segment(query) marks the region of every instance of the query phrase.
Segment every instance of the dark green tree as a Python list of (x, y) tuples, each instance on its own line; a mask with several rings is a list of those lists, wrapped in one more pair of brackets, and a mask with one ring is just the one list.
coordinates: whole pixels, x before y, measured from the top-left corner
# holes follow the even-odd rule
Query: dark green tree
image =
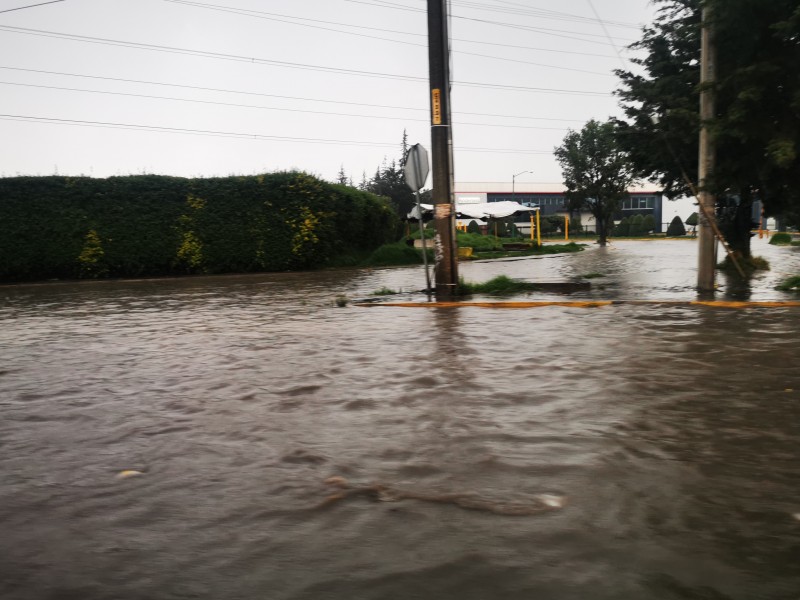
[(569, 231), (579, 234), (583, 232), (583, 226), (581, 220), (581, 215), (579, 211), (572, 211), (572, 214), (569, 215)]
[(642, 214), (637, 214), (630, 218), (630, 227), (629, 236), (640, 236), (645, 233), (644, 228), (644, 218)]
[(653, 25), (644, 29), (642, 39), (631, 45), (632, 49), (647, 53), (643, 58), (635, 58), (630, 61), (642, 68), (636, 72), (616, 70), (622, 86), (616, 91), (627, 120), (616, 121), (620, 144), (629, 154), (638, 175), (660, 185), (669, 199), (692, 194), (684, 178), (684, 173), (694, 182), (697, 178), (698, 138), (699, 134), (700, 22), (699, 0), (655, 0), (660, 6)]
[(558, 224), (556, 215), (552, 215), (547, 217), (540, 217), (540, 223), (541, 231), (543, 235), (547, 235), (552, 234), (558, 231)]
[(621, 201), (628, 195), (628, 189), (634, 179), (634, 172), (627, 152), (620, 146), (613, 122), (601, 123), (591, 119), (580, 132), (570, 131), (564, 139), (562, 145), (555, 149), (555, 156), (561, 166), (566, 188), (566, 197), (570, 210), (586, 209), (595, 217), (599, 245), (606, 245), (608, 233), (613, 221), (613, 216), (619, 209)]
[(697, 212), (693, 212), (685, 221), (685, 225), (692, 227), (691, 233), (693, 237), (697, 235), (696, 229), (699, 222), (699, 217)]
[(679, 216), (675, 216), (668, 226), (666, 234), (667, 237), (678, 237), (686, 235), (686, 231), (683, 223)]
[(553, 214), (555, 215), (542, 216), (540, 219), (543, 234), (555, 234), (561, 232), (563, 233), (565, 226), (565, 217), (562, 215)]
[[(708, 187), (719, 197), (718, 221), (733, 249), (748, 257), (753, 199), (763, 200), (767, 215), (797, 215), (800, 211), (800, 80), (797, 76), (797, 65), (800, 61), (800, 9), (796, 0), (705, 0), (712, 13), (717, 47), (716, 116), (709, 126), (716, 143), (716, 166)], [(627, 119), (618, 123), (621, 145), (629, 151), (638, 175), (660, 184), (669, 198), (692, 193), (684, 178), (696, 182), (699, 122), (699, 71), (702, 0), (655, 0), (660, 6), (657, 19), (633, 48), (645, 51), (646, 57), (632, 61), (643, 68), (643, 73), (617, 71), (622, 84), (618, 92)]]
[(749, 247), (750, 229), (753, 224), (751, 206), (753, 199), (761, 199), (767, 216), (796, 216), (800, 209), (800, 78), (797, 73), (800, 62), (800, 4), (795, 0), (771, 0), (767, 2), (756, 0), (708, 0), (714, 14), (719, 78), (716, 92), (720, 106), (712, 131), (718, 147), (715, 191), (723, 196), (719, 210), (720, 224), (734, 246), (745, 240)]
[(628, 217), (624, 217), (615, 227), (613, 231), (613, 235), (617, 237), (626, 237), (630, 235), (630, 220)]
[[(416, 198), (414, 194), (405, 182), (404, 168), (409, 146), (406, 131), (404, 130), (401, 144), (399, 160), (393, 160), (389, 163), (385, 158), (382, 165), (378, 167), (373, 178), (367, 181), (362, 181), (361, 189), (388, 199), (400, 218), (404, 218), (416, 204)], [(426, 200), (421, 198), (423, 202)]]
[(409, 148), (407, 131), (404, 128), (401, 144), (400, 160), (399, 161), (400, 165), (400, 169), (403, 170), (406, 164)]
[(343, 165), (341, 165), (339, 171), (337, 175), (336, 183), (343, 185), (348, 185), (352, 183), (348, 178)]
[(646, 214), (643, 219), (643, 227), (642, 234), (648, 234), (654, 231), (656, 226), (655, 218), (653, 214)]
[(507, 223), (505, 219), (499, 218), (487, 218), (488, 227), (488, 231), (490, 235), (494, 235), (499, 238), (508, 236)]

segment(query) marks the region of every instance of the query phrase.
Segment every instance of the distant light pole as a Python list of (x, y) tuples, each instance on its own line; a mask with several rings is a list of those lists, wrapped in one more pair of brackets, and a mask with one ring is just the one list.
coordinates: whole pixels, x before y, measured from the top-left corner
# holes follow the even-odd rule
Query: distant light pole
[(512, 175), (512, 200), (516, 202), (515, 189), (515, 178), (520, 175), (528, 173), (533, 173), (532, 171), (528, 170)]
[[(532, 171), (528, 170), (512, 175), (512, 201), (516, 202), (515, 185), (515, 178), (520, 175), (528, 173), (532, 173)], [(531, 219), (531, 235), (533, 231), (533, 222)]]

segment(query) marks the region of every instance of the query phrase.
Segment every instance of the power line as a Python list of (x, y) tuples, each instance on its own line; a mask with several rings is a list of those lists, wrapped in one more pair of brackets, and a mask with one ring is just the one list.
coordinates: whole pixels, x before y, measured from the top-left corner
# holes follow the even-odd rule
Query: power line
[[(501, 6), (491, 5), (475, 1), (461, 0), (454, 0), (452, 4), (483, 11), (530, 16), (552, 20), (556, 20), (580, 23), (594, 23), (596, 19), (566, 12), (532, 7), (528, 5), (506, 0), (491, 0), (497, 3), (508, 6)], [(641, 24), (637, 23), (620, 21), (604, 20), (603, 22), (613, 26), (640, 29)], [(395, 8), (399, 8), (402, 6), (386, 0), (371, 0), (378, 6)], [(423, 3), (427, 0), (417, 0), (418, 3)]]
[[(65, 39), (87, 43), (125, 47), (151, 51), (189, 55), (199, 57), (261, 64), (283, 68), (307, 70), (355, 76), (426, 82), (426, 77), (350, 69), (251, 57), (216, 52), (110, 39), (25, 28), (0, 25), (0, 31), (60, 39)], [(526, 86), (517, 86), (464, 81), (453, 81), (454, 84), (462, 86), (501, 89), (530, 92), (596, 96), (610, 96), (611, 92), (597, 92), (585, 90), (575, 90)]]
[[(383, 37), (344, 31), (321, 26), (324, 25), (334, 25), (380, 32), (414, 36), (424, 34), (419, 34), (379, 28), (354, 25), (346, 23), (322, 20), (248, 9), (182, 0), (163, 0), (170, 3), (189, 6), (233, 14), (252, 17), (272, 21), (319, 29), (361, 37), (416, 46), (425, 47), (425, 45), (407, 41), (387, 39)], [(311, 23), (317, 23), (321, 25), (312, 25), (295, 21), (305, 21)]]
[(15, 11), (41, 6), (54, 3), (66, 1), (64, 0), (50, 0), (50, 1), (19, 7), (10, 9), (0, 10), (0, 14)]
[[(332, 116), (408, 121), (427, 123), (429, 119), (424, 119), (379, 115), (371, 115), (308, 110), (292, 108), (272, 107), (259, 105), (225, 102), (143, 94), (124, 92), (119, 92), (36, 84), (0, 81), (0, 85), (27, 87), (42, 89), (109, 95), (148, 99), (173, 101), (208, 105), (225, 106), (239, 108), (247, 108)], [(522, 129), (564, 131), (564, 127), (550, 127), (464, 122), (457, 122), (461, 126), (471, 126)]]
[(451, 41), (462, 43), (469, 43), (481, 45), (485, 45), (508, 48), (519, 50), (528, 50), (542, 52), (547, 52), (563, 54), (567, 54), (581, 56), (587, 56), (597, 58), (615, 58), (614, 56), (594, 53), (568, 50), (542, 48), (511, 44), (493, 42), (471, 39), (455, 38), (451, 38)]
[[(416, 44), (412, 42), (390, 39), (379, 36), (373, 36), (338, 30), (320, 26), (295, 22), (300, 21), (329, 25), (416, 37), (427, 38), (427, 34), (423, 33), (410, 32), (367, 26), (355, 25), (348, 23), (315, 19), (248, 9), (235, 8), (186, 0), (163, 0), (168, 2), (245, 16), (250, 16), (285, 23), (314, 28), (367, 38), (422, 47), (427, 47), (427, 44)], [(460, 38), (450, 38), (455, 42), (476, 44), (553, 53), (578, 55), (599, 58), (616, 58), (615, 56), (569, 50), (544, 48)], [(286, 21), (281, 19), (292, 19), (292, 21)]]
[(480, 82), (476, 82), (454, 81), (453, 83), (458, 86), (476, 87), (481, 88), (501, 89), (509, 91), (532, 92), (554, 94), (571, 94), (593, 96), (609, 96), (613, 93), (605, 92), (575, 91), (549, 88), (540, 88), (528, 86), (519, 86), (507, 84), (491, 84)]
[[(115, 77), (73, 73), (35, 69), (20, 68), (0, 65), (0, 69), (31, 73), (72, 77), (88, 79), (159, 86), (176, 88), (254, 96), (313, 102), (329, 103), (400, 110), (429, 111), (427, 108), (408, 107), (333, 100), (302, 97), (220, 88), (134, 79)], [(498, 116), (496, 115), (484, 115), (480, 113), (468, 113), (484, 116)]]
[[(387, 8), (409, 12), (424, 13), (428, 11), (424, 8), (416, 8), (383, 0), (343, 0), (348, 2), (381, 8)], [(554, 14), (559, 14), (554, 11), (541, 11), (537, 12), (536, 9), (530, 9), (526, 11), (513, 11), (511, 14), (542, 17), (545, 13)], [(486, 6), (476, 3), (458, 2), (457, 4), (479, 10), (487, 10), (490, 12), (505, 12), (494, 7), (490, 9), (482, 8)], [(591, 37), (599, 37), (595, 34), (584, 34), (570, 30), (566, 30), (538, 27), (538, 30), (560, 33), (585, 35)], [(483, 22), (485, 20), (455, 15), (451, 15), (453, 18)], [(492, 22), (490, 23), (505, 26), (516, 26), (516, 24), (500, 22)], [(582, 20), (573, 19), (574, 22), (585, 22), (585, 18), (577, 17)], [(568, 15), (568, 13), (560, 13), (563, 15)]]
[[(241, 95), (274, 98), (321, 103), (326, 103), (398, 110), (429, 112), (429, 108), (412, 107), (355, 102), (292, 96), (200, 86), (103, 76), (21, 68), (0, 65), (0, 69), (22, 72), (61, 76), (98, 80), (140, 84), (193, 90), (235, 94)], [(529, 120), (564, 122), (574, 123), (580, 121), (576, 119), (565, 119), (475, 112), (458, 111), (453, 114), (464, 115)]]
[[(457, 15), (449, 15), (454, 19), (476, 22), (514, 29), (529, 31), (561, 38), (581, 41), (596, 44), (605, 44), (605, 42), (595, 40), (585, 39), (588, 37), (604, 37), (596, 34), (584, 34), (566, 30), (526, 26), (518, 24), (495, 21)], [(346, 2), (405, 11), (423, 13), (424, 9), (413, 8), (379, 0), (370, 1), (364, 0), (343, 0)]]
[(598, 12), (593, 4), (592, 0), (587, 0), (588, 3), (591, 9), (594, 13), (604, 32), (609, 43), (614, 50), (617, 56), (622, 64), (622, 68), (625, 69), (627, 66), (611, 36), (609, 35), (608, 31), (600, 17)]
[(137, 130), (153, 132), (185, 134), (218, 137), (226, 137), (238, 139), (247, 139), (281, 141), (306, 142), (326, 144), (339, 144), (386, 147), (397, 145), (384, 143), (347, 140), (338, 140), (315, 138), (304, 138), (285, 136), (279, 136), (234, 132), (208, 130), (135, 124), (43, 117), (24, 115), (0, 114), (0, 119), (17, 121), (80, 126), (130, 130)]
[[(424, 34), (415, 34), (399, 31), (359, 26), (338, 22), (320, 20), (247, 9), (242, 9), (185, 0), (163, 0), (170, 3), (243, 16), (332, 32), (341, 34), (380, 40), (384, 42), (397, 43), (423, 48), (427, 48), (427, 44), (391, 39), (385, 37), (352, 32), (298, 21), (302, 21), (377, 31), (405, 35), (416, 35), (424, 38)], [(581, 69), (522, 60), (458, 50), (456, 54), (473, 56), (502, 61), (554, 69), (561, 71), (569, 71), (602, 76), (614, 76), (610, 72)], [(592, 55), (589, 53), (577, 53), (585, 55)]]
[[(160, 133), (167, 133), (268, 141), (277, 141), (302, 143), (348, 145), (375, 147), (397, 147), (396, 143), (373, 142), (365, 141), (268, 135), (255, 133), (246, 133), (160, 126), (138, 124), (83, 120), (8, 114), (0, 114), (0, 119), (5, 120), (46, 124), (67, 125), (141, 131)], [(475, 147), (457, 147), (456, 151), (471, 152), (525, 154), (551, 154), (553, 151)]]
[(614, 76), (611, 72), (593, 71), (582, 69), (537, 63), (519, 59), (513, 59), (464, 51), (463, 50), (455, 51), (456, 54), (480, 57), (512, 63), (523, 64), (547, 68), (551, 68), (563, 71), (575, 72), (594, 75), (607, 76)]
[[(534, 8), (515, 2), (508, 2), (501, 0), (496, 0), (497, 2), (509, 6), (499, 6), (489, 5), (478, 2), (457, 1), (455, 4), (479, 10), (509, 14), (530, 16), (534, 16), (545, 19), (579, 23), (593, 23), (595, 19), (579, 15), (546, 9)], [(628, 22), (614, 21), (607, 20), (603, 23), (618, 27), (639, 29), (640, 25)]]
[[(598, 40), (584, 39), (587, 37), (601, 37), (594, 34), (585, 34), (581, 33), (577, 34), (584, 37), (576, 37), (576, 33), (564, 30), (559, 30), (528, 26), (517, 24), (499, 22), (482, 19), (459, 16), (454, 16), (454, 18), (503, 27), (538, 33), (566, 39), (570, 39), (595, 44), (602, 44), (606, 43)], [(347, 0), (350, 1), (357, 1), (355, 0)]]
[(424, 81), (425, 78), (407, 75), (376, 72), (291, 62), (215, 52), (136, 42), (106, 38), (102, 38), (12, 26), (0, 25), (0, 30), (21, 34), (99, 44), (146, 50), (159, 52), (172, 53), (225, 60), (264, 64), (272, 66), (328, 72), (352, 75), (394, 79), (409, 81)]

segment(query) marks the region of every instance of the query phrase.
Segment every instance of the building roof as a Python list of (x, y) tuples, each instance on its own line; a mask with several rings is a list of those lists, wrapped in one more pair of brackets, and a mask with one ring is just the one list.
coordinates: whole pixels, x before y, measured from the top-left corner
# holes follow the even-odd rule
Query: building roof
[[(454, 191), (459, 194), (470, 193), (480, 193), (509, 194), (513, 192), (529, 194), (564, 194), (566, 189), (562, 182), (528, 182), (516, 181), (512, 187), (512, 182), (484, 182), (456, 181), (454, 185)], [(646, 185), (636, 185), (629, 188), (629, 193), (646, 194), (659, 194), (663, 192)]]

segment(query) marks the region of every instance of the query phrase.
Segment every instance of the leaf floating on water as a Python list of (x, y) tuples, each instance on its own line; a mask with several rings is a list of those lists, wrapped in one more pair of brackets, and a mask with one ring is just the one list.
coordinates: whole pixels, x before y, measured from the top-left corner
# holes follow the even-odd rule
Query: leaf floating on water
[(124, 479), (139, 476), (144, 474), (143, 472), (136, 470), (121, 470), (116, 476), (117, 479)]

